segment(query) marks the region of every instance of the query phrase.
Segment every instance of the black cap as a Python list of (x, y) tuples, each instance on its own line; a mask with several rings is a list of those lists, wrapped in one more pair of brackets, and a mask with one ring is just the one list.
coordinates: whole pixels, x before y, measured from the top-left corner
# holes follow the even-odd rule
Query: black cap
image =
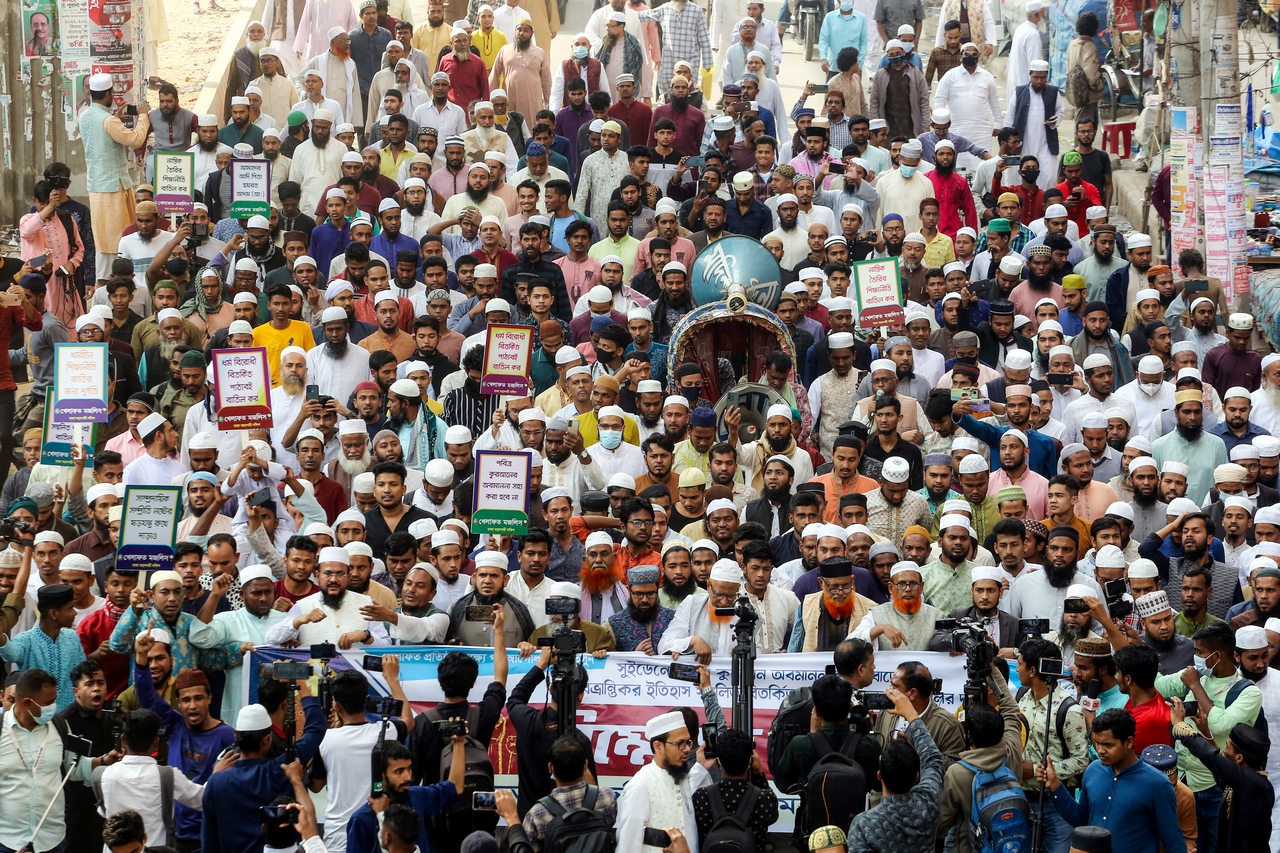
[(154, 412), (157, 404), (155, 396), (149, 392), (141, 391), (133, 394), (128, 398), (127, 403), (138, 403), (144, 405), (150, 410)]
[(609, 509), (610, 503), (608, 494), (602, 491), (588, 491), (581, 496), (581, 506), (583, 511), (603, 512)]
[(1080, 853), (1111, 853), (1112, 849), (1110, 830), (1099, 827), (1087, 825), (1073, 829), (1070, 849), (1080, 851)]
[(1271, 742), (1267, 733), (1247, 724), (1239, 723), (1232, 728), (1229, 737), (1231, 742), (1244, 758), (1246, 764), (1255, 769), (1263, 769), (1267, 762), (1271, 746)]
[(1001, 316), (1016, 316), (1016, 309), (1014, 303), (1010, 300), (993, 300), (989, 306), (989, 311), (990, 315)]
[(19, 286), (23, 289), (33, 294), (44, 295), (46, 292), (46, 280), (44, 276), (38, 273), (32, 272), (22, 277), (19, 282)]
[(798, 484), (795, 488), (796, 493), (809, 492), (820, 494), (825, 494), (825, 487), (822, 483), (813, 481), (809, 481)]
[(847, 557), (828, 557), (820, 562), (818, 566), (818, 571), (819, 577), (828, 578), (839, 578), (848, 577), (852, 576), (853, 564)]
[(37, 608), (42, 612), (71, 603), (74, 599), (74, 592), (68, 584), (57, 583), (59, 584), (50, 584), (40, 588), (37, 593)]

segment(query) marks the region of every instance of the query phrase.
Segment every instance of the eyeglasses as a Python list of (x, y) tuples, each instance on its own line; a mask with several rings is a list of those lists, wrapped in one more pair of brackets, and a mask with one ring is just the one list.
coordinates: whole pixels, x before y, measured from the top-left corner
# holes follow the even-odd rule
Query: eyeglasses
[(894, 586), (900, 590), (905, 591), (910, 591), (922, 588), (922, 583), (918, 581), (902, 581), (900, 582), (894, 582)]
[(827, 592), (832, 593), (850, 593), (854, 588), (854, 584), (834, 584), (828, 581), (824, 585)]
[(736, 591), (727, 593), (711, 591), (708, 594), (710, 599), (717, 601), (726, 601), (731, 602), (735, 600), (737, 595)]
[(655, 524), (654, 520), (636, 519), (629, 519), (629, 524), (641, 527), (651, 527)]
[(691, 747), (693, 742), (691, 738), (685, 738), (678, 741), (664, 741), (666, 745), (671, 746), (679, 750), (683, 750)]

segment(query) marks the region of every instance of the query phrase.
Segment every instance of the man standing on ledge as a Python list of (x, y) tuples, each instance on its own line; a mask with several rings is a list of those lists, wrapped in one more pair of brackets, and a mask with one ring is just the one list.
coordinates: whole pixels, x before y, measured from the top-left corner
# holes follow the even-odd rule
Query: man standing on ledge
[(85, 144), (87, 184), (90, 198), (91, 219), (97, 253), (97, 282), (103, 282), (109, 278), (111, 263), (116, 255), (121, 234), (135, 219), (134, 185), (126, 156), (126, 150), (144, 145), (150, 129), (149, 106), (144, 98), (140, 104), (133, 129), (126, 128), (122, 118), (126, 106), (122, 104), (111, 111), (115, 79), (108, 73), (96, 73), (89, 78), (90, 104), (81, 113), (78, 120), (80, 132)]

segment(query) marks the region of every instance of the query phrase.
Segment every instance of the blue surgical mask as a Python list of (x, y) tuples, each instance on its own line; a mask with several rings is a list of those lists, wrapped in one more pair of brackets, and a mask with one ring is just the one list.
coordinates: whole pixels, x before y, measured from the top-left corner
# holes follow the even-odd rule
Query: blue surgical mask
[(840, 2), (840, 10), (842, 14), (847, 14), (853, 11), (854, 6), (853, 2)]
[(35, 721), (37, 725), (47, 725), (52, 723), (57, 711), (57, 705), (55, 703), (44, 706), (41, 706), (39, 712), (35, 715)]
[(913, 177), (917, 170), (918, 166), (902, 164), (899, 167), (902, 178), (909, 178)]
[(575, 46), (572, 52), (575, 59), (582, 60), (587, 58), (589, 50), (586, 46)]
[(622, 432), (619, 430), (605, 430), (601, 429), (599, 433), (599, 443), (607, 449), (613, 450), (619, 447), (622, 441)]
[(1214, 656), (1216, 652), (1204, 658), (1197, 656), (1194, 657), (1194, 664), (1197, 674), (1202, 678), (1211, 674), (1212, 666), (1209, 662)]

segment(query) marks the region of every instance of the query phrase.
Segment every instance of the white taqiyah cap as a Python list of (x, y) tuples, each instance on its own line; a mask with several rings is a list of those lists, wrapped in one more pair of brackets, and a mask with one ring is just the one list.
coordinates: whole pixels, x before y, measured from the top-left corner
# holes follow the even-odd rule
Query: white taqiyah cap
[(266, 579), (274, 582), (274, 577), (269, 566), (262, 564), (252, 564), (240, 570), (238, 577), (239, 583), (242, 588), (253, 581), (260, 579)]
[(1083, 584), (1072, 584), (1068, 587), (1065, 599), (1081, 599), (1088, 597), (1095, 596), (1095, 591), (1087, 585)]
[(1158, 568), (1154, 562), (1149, 559), (1144, 558), (1140, 558), (1133, 561), (1129, 564), (1127, 574), (1129, 578), (1148, 579), (1159, 577)]
[[(321, 549), (318, 556), (318, 564), (331, 563), (340, 563), (344, 565), (350, 565), (349, 555), (346, 548), (330, 546)], [(336, 525), (342, 522), (340, 518), (334, 521)]]
[(1097, 550), (1094, 559), (1095, 565), (1099, 568), (1124, 568), (1127, 563), (1125, 556), (1122, 550), (1116, 546), (1108, 544)]
[(743, 580), (743, 574), (741, 569), (735, 561), (727, 559), (720, 559), (714, 563), (710, 573), (709, 580), (719, 582), (737, 584), (741, 584)]
[(671, 732), (686, 728), (683, 714), (678, 711), (671, 711), (652, 718), (645, 724), (646, 738), (650, 740), (655, 740)]
[(604, 545), (606, 545), (612, 548), (615, 544), (613, 540), (606, 531), (601, 530), (597, 530), (590, 533), (584, 543), (585, 548), (589, 548)]
[(265, 732), (273, 727), (271, 717), (263, 705), (255, 703), (247, 705), (240, 709), (236, 719), (235, 731), (244, 733)]
[(440, 488), (444, 488), (453, 485), (455, 473), (452, 463), (447, 459), (433, 459), (428, 462), (424, 470), (424, 478), (428, 484)]

